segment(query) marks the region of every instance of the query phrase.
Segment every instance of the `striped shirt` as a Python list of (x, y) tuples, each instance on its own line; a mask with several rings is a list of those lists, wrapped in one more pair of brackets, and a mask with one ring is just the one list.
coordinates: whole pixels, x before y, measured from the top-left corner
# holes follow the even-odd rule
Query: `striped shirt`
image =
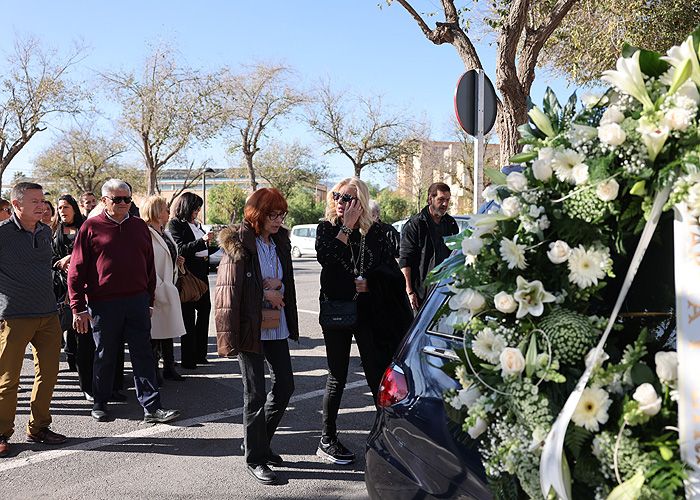
[[(265, 243), (261, 237), (256, 237), (256, 245), (261, 272), (262, 279), (271, 278), (282, 279), (282, 266), (276, 252), (276, 246), (272, 239), (269, 239), (269, 244)], [(281, 340), (289, 338), (289, 332), (283, 308), (280, 315), (280, 323), (277, 328), (269, 329), (261, 329), (261, 340)], [(266, 302), (263, 307), (270, 307), (270, 304)], [(284, 284), (280, 291), (284, 294)]]
[(57, 304), (53, 289), (51, 230), (48, 226), (40, 222), (37, 223), (34, 232), (27, 231), (22, 226), (16, 214), (13, 214), (11, 218), (0, 223), (0, 319), (49, 316), (57, 313)]

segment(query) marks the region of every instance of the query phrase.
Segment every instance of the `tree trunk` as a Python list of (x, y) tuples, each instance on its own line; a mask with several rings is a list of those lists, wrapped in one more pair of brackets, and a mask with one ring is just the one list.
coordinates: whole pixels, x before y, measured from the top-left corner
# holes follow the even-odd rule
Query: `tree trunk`
[(3, 176), (5, 171), (7, 167), (7, 165), (4, 165), (0, 164), (0, 193), (2, 193), (3, 181)]
[(256, 179), (256, 176), (253, 164), (253, 154), (244, 154), (245, 156), (248, 171), (249, 175), (249, 179), (251, 188), (251, 191), (257, 191), (258, 183)]
[(527, 122), (527, 93), (524, 93), (520, 87), (507, 87), (501, 82), (497, 82), (498, 88), (502, 97), (502, 104), (499, 108), (498, 117), (496, 124), (496, 131), (500, 140), (500, 165), (503, 166), (510, 164), (510, 158), (521, 150), (521, 145), (518, 143), (520, 135), (517, 129), (519, 126)]
[(157, 169), (151, 168), (147, 166), (147, 194), (150, 196), (156, 194), (157, 182)]
[(358, 178), (358, 180), (361, 176), (361, 171), (363, 167), (364, 166), (355, 164), (354, 167), (354, 176)]

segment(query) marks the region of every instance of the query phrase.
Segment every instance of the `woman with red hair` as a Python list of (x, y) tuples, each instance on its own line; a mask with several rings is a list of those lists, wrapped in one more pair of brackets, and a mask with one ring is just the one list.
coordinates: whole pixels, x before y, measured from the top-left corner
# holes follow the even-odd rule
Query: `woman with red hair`
[[(247, 200), (244, 210), (244, 221), (238, 225), (231, 225), (219, 233), (219, 243), (224, 255), (218, 269), (215, 296), (215, 316), (218, 352), (220, 356), (238, 356), (244, 388), (244, 448), (247, 470), (255, 479), (264, 484), (273, 484), (278, 480), (269, 465), (282, 465), (283, 459), (271, 450), (270, 443), (294, 390), (293, 374), (288, 339), (298, 340), (298, 318), (289, 233), (282, 225), (287, 214), (287, 202), (277, 189), (262, 188), (256, 191)], [(270, 372), (271, 388), (267, 395), (265, 389), (265, 362)]]

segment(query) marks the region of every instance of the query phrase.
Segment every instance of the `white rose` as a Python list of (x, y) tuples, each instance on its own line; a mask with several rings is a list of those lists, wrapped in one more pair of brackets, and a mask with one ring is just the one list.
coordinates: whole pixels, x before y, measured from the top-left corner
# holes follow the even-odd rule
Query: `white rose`
[(559, 264), (563, 263), (567, 261), (571, 253), (571, 249), (567, 243), (561, 240), (557, 240), (556, 242), (550, 243), (549, 248), (551, 249), (546, 253), (550, 261), (555, 264)]
[(661, 398), (657, 394), (653, 386), (649, 383), (644, 383), (636, 389), (633, 395), (633, 399), (639, 402), (640, 410), (647, 415), (652, 416), (656, 415), (660, 411), (662, 402)]
[(605, 125), (613, 123), (619, 124), (626, 118), (617, 106), (610, 106), (604, 112), (600, 121), (600, 125)]
[(473, 405), (476, 400), (481, 396), (479, 389), (475, 386), (471, 386), (466, 389), (462, 389), (458, 391), (458, 398), (461, 402), (463, 406), (469, 407)]
[(617, 198), (619, 190), (619, 185), (615, 179), (608, 179), (610, 180), (601, 183), (597, 186), (596, 190), (596, 194), (600, 200), (607, 202), (607, 201), (611, 201)]
[(532, 167), (532, 171), (535, 178), (543, 182), (547, 182), (551, 179), (553, 172), (551, 165), (551, 159), (538, 159), (533, 162)]
[(581, 163), (574, 166), (572, 170), (572, 174), (574, 181), (576, 185), (580, 185), (586, 183), (589, 177), (589, 170), (587, 164)]
[(513, 192), (521, 192), (527, 189), (527, 179), (522, 173), (518, 172), (511, 172), (506, 179), (506, 184), (509, 190)]
[(494, 304), (497, 310), (504, 313), (512, 313), (517, 309), (518, 305), (513, 296), (503, 291), (501, 291), (494, 296)]
[(609, 124), (602, 125), (598, 127), (598, 137), (601, 142), (613, 146), (618, 146), (624, 143), (626, 139), (626, 134), (619, 124), (615, 123), (607, 123)]
[(488, 426), (486, 421), (484, 421), (481, 417), (477, 417), (475, 425), (469, 428), (467, 431), (469, 435), (472, 439), (476, 439), (479, 436), (484, 432), (485, 432)]
[(462, 252), (465, 256), (470, 255), (478, 255), (480, 251), (483, 246), (483, 241), (478, 237), (471, 237), (463, 239), (461, 244)]
[(689, 126), (693, 118), (693, 114), (689, 109), (677, 108), (672, 108), (666, 112), (663, 118), (663, 123), (672, 130), (685, 131)]
[(501, 212), (506, 216), (510, 218), (514, 218), (519, 214), (520, 210), (520, 203), (516, 197), (512, 197), (512, 196), (505, 199), (501, 204)]
[(551, 161), (553, 159), (555, 151), (554, 148), (548, 147), (543, 147), (545, 148), (541, 148), (538, 152), (538, 159), (543, 160)]
[(473, 313), (482, 309), (485, 304), (485, 299), (481, 294), (472, 289), (463, 289), (449, 299), (449, 307), (453, 310), (457, 310), (467, 309)]
[(677, 380), (678, 374), (678, 359), (677, 352), (657, 352), (655, 355), (656, 373), (661, 382), (665, 384), (673, 384)]
[(518, 348), (506, 347), (501, 353), (499, 357), (501, 368), (502, 376), (515, 375), (522, 373), (525, 367), (525, 360), (522, 353)]
[(497, 194), (497, 186), (492, 184), (491, 184), (484, 189), (482, 193), (484, 200), (489, 201), (493, 201), (497, 200), (498, 195)]

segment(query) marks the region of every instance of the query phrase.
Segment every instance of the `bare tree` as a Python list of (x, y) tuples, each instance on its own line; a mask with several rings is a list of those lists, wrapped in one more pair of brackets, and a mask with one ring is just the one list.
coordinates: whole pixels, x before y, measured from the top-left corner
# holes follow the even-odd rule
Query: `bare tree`
[(381, 97), (353, 97), (331, 90), (329, 82), (319, 86), (315, 104), (308, 109), (308, 122), (311, 129), (318, 133), (323, 143), (329, 147), (323, 154), (337, 153), (349, 159), (353, 167), (354, 175), (360, 177), (362, 170), (367, 167), (378, 166), (393, 170), (400, 162), (402, 157), (413, 155), (419, 147), (418, 139), (426, 135), (422, 125), (399, 111), (391, 113), (384, 110)]
[[(170, 206), (175, 199), (186, 190), (198, 183), (201, 178), (208, 170), (213, 171), (208, 168), (209, 159), (203, 161), (200, 165), (195, 168), (195, 161), (190, 161), (187, 167), (184, 169), (183, 174), (182, 185), (171, 194), (168, 204)], [(160, 189), (158, 189), (158, 193), (160, 193)]]
[(87, 128), (76, 127), (63, 133), (46, 149), (34, 159), (34, 173), (37, 178), (44, 180), (60, 189), (67, 189), (79, 194), (86, 191), (97, 192), (102, 184), (111, 177), (122, 176), (124, 168), (117, 159), (126, 149), (122, 143), (114, 139), (102, 136)]
[(228, 111), (229, 127), (240, 136), (235, 139), (232, 151), (240, 150), (245, 160), (251, 189), (256, 190), (258, 185), (253, 157), (261, 148), (262, 142), (268, 129), (272, 127), (282, 118), (291, 114), (298, 106), (306, 101), (306, 96), (294, 87), (290, 81), (293, 74), (290, 68), (283, 65), (276, 65), (259, 63), (251, 66), (246, 66), (243, 73), (229, 76), (225, 82), (230, 95)]
[[(482, 23), (494, 28), (496, 40), (496, 86), (502, 97), (498, 100), (498, 116), (496, 127), (501, 146), (500, 164), (506, 164), (511, 156), (520, 150), (517, 127), (527, 121), (527, 101), (535, 76), (535, 71), (540, 54), (546, 42), (562, 21), (577, 0), (494, 0), (492, 15), (487, 15)], [(446, 44), (453, 45), (467, 70), (483, 68), (482, 60), (477, 53), (472, 36), (472, 18), (479, 15), (474, 9), (453, 0), (441, 0), (444, 21), (436, 21), (431, 28), (426, 19), (433, 16), (419, 13), (413, 6), (415, 2), (404, 0), (386, 0), (390, 4), (395, 2), (401, 5), (413, 18), (429, 41), (437, 45)]]
[[(318, 183), (327, 173), (327, 167), (315, 161), (309, 148), (296, 142), (286, 143), (277, 141), (261, 150), (256, 160), (255, 168), (257, 177), (265, 180), (269, 185), (278, 189), (287, 197), (298, 186), (314, 189)], [(239, 175), (241, 170), (247, 171), (247, 166), (237, 169), (233, 169), (235, 174)]]
[(70, 82), (67, 77), (70, 68), (80, 61), (83, 51), (80, 47), (76, 47), (67, 57), (59, 56), (56, 52), (44, 50), (34, 37), (15, 41), (14, 51), (7, 57), (7, 64), (0, 88), (0, 190), (2, 186), (2, 176), (12, 160), (37, 133), (46, 130), (48, 117), (61, 113), (75, 114), (79, 112), (82, 95), (80, 87)]
[(103, 76), (121, 107), (121, 123), (129, 133), (129, 139), (142, 156), (146, 169), (147, 191), (149, 195), (157, 192), (158, 173), (166, 164), (179, 158), (195, 143), (205, 144), (220, 132), (224, 120), (225, 94), (220, 84), (221, 74), (204, 73), (179, 65), (171, 49), (160, 47), (155, 50), (146, 61), (140, 79), (130, 72), (107, 73)]

